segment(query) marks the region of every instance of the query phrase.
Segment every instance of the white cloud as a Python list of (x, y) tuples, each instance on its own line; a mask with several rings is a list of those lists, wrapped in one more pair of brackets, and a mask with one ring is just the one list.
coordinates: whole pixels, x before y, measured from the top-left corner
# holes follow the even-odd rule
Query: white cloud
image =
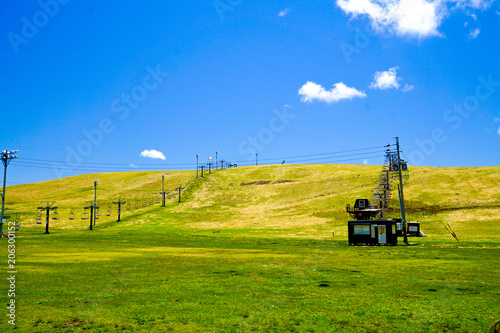
[(363, 162), (364, 165), (367, 165), (368, 164), (368, 160), (364, 159)]
[(388, 89), (397, 89), (403, 92), (407, 92), (413, 90), (413, 86), (407, 84), (402, 88), (400, 90), (400, 85), (399, 81), (402, 79), (397, 77), (397, 71), (398, 67), (393, 67), (386, 71), (376, 72), (374, 75), (374, 80), (369, 87), (375, 89), (379, 89), (383, 90)]
[(451, 12), (459, 10), (463, 11), (476, 20), (476, 15), (470, 10), (485, 10), (496, 0), (335, 0), (337, 5), (346, 13), (353, 17), (362, 16), (367, 16), (375, 30), (382, 31), (387, 31), (402, 36), (407, 36), (421, 38), (433, 37), (441, 35), (438, 29), (445, 17), (449, 16)]
[(370, 88), (381, 89), (389, 89), (391, 88), (398, 89), (400, 85), (399, 86), (397, 75), (397, 71), (398, 67), (393, 67), (388, 70), (389, 71), (376, 72), (374, 75), (374, 81), (370, 84)]
[(473, 39), (477, 38), (480, 33), (480, 29), (478, 28), (477, 28), (473, 30), (469, 33), (468, 37), (471, 39)]
[(328, 91), (320, 85), (310, 81), (306, 82), (299, 90), (298, 94), (301, 95), (301, 102), (311, 102), (315, 100), (328, 103), (337, 102), (341, 100), (348, 99), (352, 99), (356, 97), (361, 98), (365, 98), (366, 94), (362, 91), (358, 91), (356, 88), (348, 87), (342, 82), (334, 84), (332, 89)]
[(281, 10), (280, 11), (278, 15), (279, 17), (283, 17), (285, 16), (289, 13), (290, 9), (288, 8)]
[(438, 28), (445, 14), (442, 4), (443, 0), (435, 0), (431, 2), (424, 0), (336, 0), (336, 4), (345, 12), (355, 17), (360, 15), (364, 15), (368, 16), (373, 26), (376, 30), (383, 31), (388, 30), (399, 35), (422, 38), (436, 36), (440, 35)]
[(130, 166), (135, 168), (138, 167), (134, 164), (130, 164)]
[(153, 149), (151, 150), (145, 150), (139, 155), (142, 157), (165, 160), (166, 158), (162, 152)]
[(496, 117), (494, 119), (495, 122), (500, 122), (500, 118)]
[(500, 126), (497, 131), (497, 132), (500, 137)]

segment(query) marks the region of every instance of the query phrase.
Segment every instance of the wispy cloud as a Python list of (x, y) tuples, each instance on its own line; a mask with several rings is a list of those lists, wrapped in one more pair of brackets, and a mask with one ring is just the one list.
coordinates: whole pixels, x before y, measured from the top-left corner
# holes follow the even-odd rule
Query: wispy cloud
[(301, 102), (312, 102), (316, 100), (319, 101), (328, 103), (328, 104), (342, 100), (357, 98), (365, 98), (366, 94), (363, 92), (351, 87), (347, 87), (343, 82), (336, 83), (331, 90), (327, 90), (319, 84), (309, 81), (299, 89), (298, 93), (301, 97)]
[(477, 28), (473, 30), (468, 34), (468, 36), (470, 39), (474, 39), (477, 38), (480, 33), (480, 29), (478, 28)]
[(500, 137), (500, 126), (497, 131), (497, 133)]
[(280, 10), (280, 11), (278, 15), (279, 17), (283, 17), (287, 15), (289, 13), (290, 9), (288, 8), (284, 9)]
[(403, 91), (401, 92), (408, 92), (413, 90), (414, 88), (414, 86), (412, 85), (405, 84), (405, 86), (399, 90)]
[(382, 90), (391, 89), (397, 89), (403, 92), (407, 92), (413, 90), (414, 86), (406, 84), (404, 87), (400, 88), (401, 86), (399, 82), (402, 79), (397, 77), (397, 72), (398, 68), (397, 66), (389, 69), (390, 70), (377, 72), (374, 75), (374, 79), (372, 83), (368, 86), (373, 89), (378, 89)]
[(151, 150), (145, 150), (142, 152), (141, 152), (140, 156), (143, 157), (155, 159), (160, 159), (165, 160), (166, 158), (162, 152), (153, 149)]
[(463, 9), (469, 8), (478, 9), (485, 9), (489, 7), (496, 0), (448, 0), (448, 2), (456, 7)]

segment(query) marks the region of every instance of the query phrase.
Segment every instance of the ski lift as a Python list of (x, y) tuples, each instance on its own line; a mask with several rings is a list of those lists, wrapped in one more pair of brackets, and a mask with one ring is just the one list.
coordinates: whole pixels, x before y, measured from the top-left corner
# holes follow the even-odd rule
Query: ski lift
[(135, 199), (135, 209), (138, 209), (139, 208), (138, 201), (139, 200)]
[(96, 209), (95, 219), (97, 220), (101, 214), (100, 215), (100, 210), (98, 209)]
[(69, 220), (75, 220), (74, 212), (74, 208), (72, 208), (70, 213)]
[(87, 209), (86, 207), (83, 214), (82, 212), (81, 219), (84, 220), (88, 220), (89, 218), (89, 212), (88, 214)]
[(130, 210), (130, 203), (127, 203), (126, 210)]
[(40, 224), (42, 223), (41, 221), (42, 217), (40, 212), (38, 210), (37, 213), (35, 220), (36, 222), (36, 224)]
[(156, 198), (156, 203), (159, 203), (160, 201), (159, 197)]
[(112, 213), (111, 207), (112, 206), (108, 205), (108, 208), (106, 216), (111, 216), (111, 211)]
[(54, 215), (52, 218), (54, 220), (59, 220), (59, 214), (57, 210), (55, 210)]
[(153, 205), (153, 198), (151, 198), (150, 202), (149, 200), (150, 205)]

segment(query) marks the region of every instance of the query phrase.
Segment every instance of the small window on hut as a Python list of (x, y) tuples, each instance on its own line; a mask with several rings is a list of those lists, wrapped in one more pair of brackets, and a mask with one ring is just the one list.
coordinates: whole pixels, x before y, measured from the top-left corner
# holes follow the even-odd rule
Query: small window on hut
[(354, 228), (354, 234), (363, 235), (370, 235), (370, 225), (355, 225)]

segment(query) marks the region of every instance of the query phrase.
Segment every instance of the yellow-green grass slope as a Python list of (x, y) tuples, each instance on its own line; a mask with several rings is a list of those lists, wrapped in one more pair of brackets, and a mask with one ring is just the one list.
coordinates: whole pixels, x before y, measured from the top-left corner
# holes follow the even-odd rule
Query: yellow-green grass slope
[[(393, 247), (351, 247), (347, 245), (347, 216), (344, 206), (358, 198), (370, 198), (382, 167), (342, 165), (280, 165), (238, 168), (217, 171), (203, 179), (193, 179), (194, 172), (145, 172), (87, 175), (34, 184), (9, 187), (6, 194), (10, 216), (19, 211), (22, 224), (16, 238), (17, 272), (16, 298), (18, 332), (126, 331), (131, 332), (244, 332), (248, 331), (349, 332), (484, 332), (494, 320), (500, 318), (499, 290), (500, 168), (412, 168), (404, 187), (409, 219), (421, 222), (427, 238), (411, 238), (410, 244)], [(122, 222), (116, 222), (116, 207), (109, 218), (103, 210), (93, 231), (88, 230), (88, 220), (69, 220), (70, 208), (81, 214), (84, 205), (93, 198), (93, 182), (99, 178), (98, 198), (102, 207), (119, 197), (133, 203), (130, 210), (123, 209)], [(61, 220), (50, 220), (51, 235), (44, 235), (44, 225), (35, 225), (35, 210), (41, 200), (57, 202)], [(164, 187), (171, 192), (180, 185), (186, 187), (181, 203), (171, 197), (163, 209), (156, 201), (151, 206), (148, 199), (160, 191), (162, 174), (167, 174)], [(442, 226), (451, 223), (462, 243), (456, 242)], [(398, 217), (397, 198), (393, 196), (390, 215)], [(1, 302), (7, 303), (7, 282), (3, 278)], [(0, 324), (0, 332), (9, 327), (5, 318)], [(7, 259), (5, 242), (0, 254)]]
[[(356, 198), (372, 198), (372, 191), (377, 183), (382, 168), (375, 166), (329, 165), (281, 165), (238, 168), (214, 172), (203, 179), (193, 177), (194, 172), (135, 172), (92, 174), (7, 188), (7, 214), (14, 216), (18, 212), (23, 222), (22, 229), (35, 227), (36, 208), (46, 201), (56, 201), (60, 217), (59, 221), (50, 220), (51, 228), (84, 228), (88, 222), (80, 219), (83, 208), (92, 202), (94, 193), (93, 180), (100, 179), (97, 189), (98, 202), (101, 207), (101, 221), (113, 221), (116, 217), (116, 205), (111, 204), (119, 198), (129, 203), (122, 208), (122, 217), (142, 211), (145, 202), (148, 211), (152, 200), (155, 208), (159, 206), (161, 183), (161, 176), (165, 175), (165, 189), (169, 192), (167, 202), (169, 212), (183, 214), (182, 227), (187, 229), (240, 231), (246, 236), (255, 234), (287, 237), (330, 238), (335, 231), (335, 237), (347, 238), (346, 222), (349, 218), (344, 209), (347, 203), (353, 204)], [(420, 221), (424, 232), (429, 235), (448, 235), (443, 225), (450, 223), (458, 234), (465, 238), (499, 238), (495, 231), (500, 217), (500, 167), (472, 168), (441, 168), (413, 167), (404, 183), (407, 216), (409, 220)], [(398, 190), (394, 190), (388, 217), (399, 217)], [(185, 186), (183, 203), (178, 206), (175, 187)], [(75, 220), (69, 221), (69, 215), (72, 208), (75, 213)], [(111, 217), (104, 216), (110, 206), (113, 212)], [(395, 178), (394, 189), (398, 185)], [(140, 210), (134, 209), (138, 203)]]

